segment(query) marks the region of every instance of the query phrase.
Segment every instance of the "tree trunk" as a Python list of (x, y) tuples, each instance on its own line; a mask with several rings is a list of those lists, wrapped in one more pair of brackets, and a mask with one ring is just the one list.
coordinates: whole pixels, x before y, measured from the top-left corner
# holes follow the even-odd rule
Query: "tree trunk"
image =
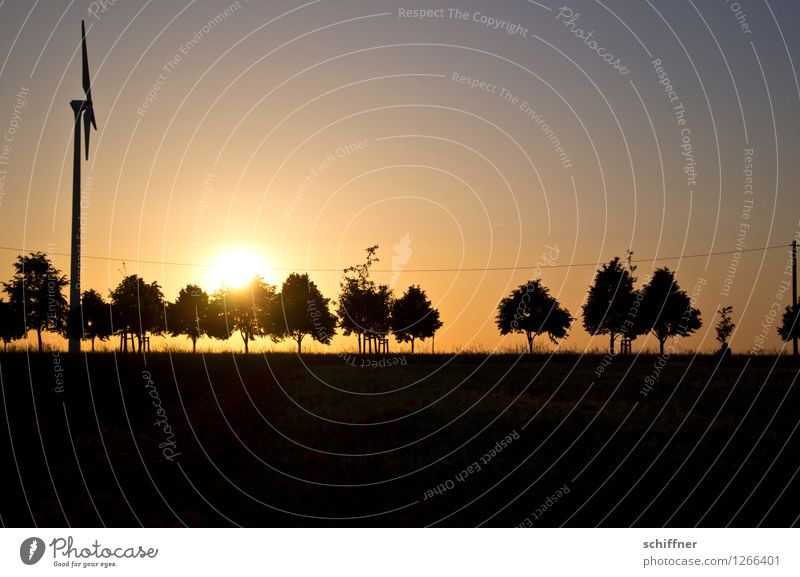
[(299, 333), (296, 338), (297, 344), (298, 345), (297, 354), (300, 355), (301, 353), (301, 343), (303, 338), (303, 334)]
[(95, 337), (92, 337), (91, 340), (91, 352), (93, 352), (94, 354), (95, 348)]
[(666, 340), (666, 337), (662, 338), (659, 338), (660, 350), (660, 356), (663, 357), (664, 353), (664, 344)]
[(358, 352), (360, 356), (362, 353), (362, 344), (361, 333), (359, 333), (357, 334), (358, 342)]
[(529, 354), (533, 356), (533, 346), (534, 336), (530, 333), (529, 332), (527, 336), (529, 348)]
[(192, 352), (194, 355), (196, 352), (196, 346), (197, 338), (195, 337), (192, 338), (192, 343), (193, 347)]
[(612, 330), (610, 333), (610, 349), (609, 351), (611, 356), (615, 355), (614, 342), (615, 338), (615, 334)]
[(415, 339), (413, 336), (411, 339), (411, 353), (414, 354), (414, 351)]
[(39, 352), (42, 352), (43, 345), (42, 342), (41, 328), (37, 328), (38, 349)]
[(250, 334), (243, 330), (242, 329), (241, 334), (243, 339), (245, 350), (245, 354), (249, 354), (249, 335)]

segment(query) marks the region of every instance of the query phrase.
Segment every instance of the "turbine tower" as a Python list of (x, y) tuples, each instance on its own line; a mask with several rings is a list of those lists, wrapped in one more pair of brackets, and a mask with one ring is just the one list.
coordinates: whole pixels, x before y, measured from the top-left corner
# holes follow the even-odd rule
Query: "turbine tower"
[[(82, 38), (82, 83), (85, 94), (85, 100), (72, 100), (70, 104), (74, 113), (74, 155), (72, 209), (70, 288), (70, 323), (76, 322), (80, 317), (81, 277), (80, 263), (81, 245), (81, 119), (85, 141), (85, 154), (88, 161), (90, 130), (90, 125), (97, 130), (92, 101), (88, 63), (84, 20), (81, 24)], [(79, 333), (73, 325), (69, 332), (68, 352), (80, 352), (80, 340)]]

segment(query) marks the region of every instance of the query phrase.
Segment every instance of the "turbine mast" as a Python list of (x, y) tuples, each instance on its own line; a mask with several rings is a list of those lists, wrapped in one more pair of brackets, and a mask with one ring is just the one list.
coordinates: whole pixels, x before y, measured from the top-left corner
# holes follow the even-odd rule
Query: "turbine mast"
[(73, 192), (72, 200), (71, 247), (70, 282), (69, 322), (69, 352), (80, 352), (80, 331), (81, 311), (80, 307), (81, 289), (81, 265), (80, 261), (81, 251), (81, 141), (82, 123), (85, 141), (85, 154), (88, 161), (90, 126), (97, 130), (92, 102), (85, 33), (85, 25), (83, 20), (81, 24), (82, 60), (82, 86), (85, 93), (85, 100), (72, 100), (70, 104), (74, 114)]

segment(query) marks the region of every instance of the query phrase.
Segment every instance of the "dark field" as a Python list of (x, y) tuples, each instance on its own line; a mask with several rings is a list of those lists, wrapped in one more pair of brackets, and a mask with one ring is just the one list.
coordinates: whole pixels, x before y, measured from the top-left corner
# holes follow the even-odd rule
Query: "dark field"
[(598, 379), (595, 372), (604, 357), (405, 356), (406, 365), (366, 368), (350, 365), (336, 355), (167, 355), (65, 355), (13, 353), (0, 356), (2, 382), (0, 452), (3, 475), (0, 510), (4, 526), (353, 526), (520, 526), (796, 526), (800, 514), (798, 365), (789, 357), (732, 357), (719, 367), (719, 357), (672, 357), (647, 396), (640, 393), (646, 378), (655, 375), (656, 356), (616, 357)]

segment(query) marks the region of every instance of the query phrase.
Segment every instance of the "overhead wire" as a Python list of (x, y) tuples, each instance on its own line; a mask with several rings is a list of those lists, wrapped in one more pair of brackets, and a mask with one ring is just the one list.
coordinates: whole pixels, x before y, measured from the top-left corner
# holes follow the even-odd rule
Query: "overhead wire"
[[(569, 263), (542, 265), (526, 265), (448, 268), (403, 268), (403, 273), (450, 273), (473, 272), (494, 272), (543, 269), (558, 269), (601, 266), (603, 262), (584, 262), (580, 263)], [(630, 263), (642, 263), (701, 258), (772, 250), (782, 248), (790, 248), (792, 244), (784, 244), (729, 251), (716, 251), (683, 255), (666, 256), (647, 258), (631, 259)], [(120, 257), (109, 257), (94, 255), (82, 255), (81, 258), (86, 259), (128, 263), (168, 266), (179, 266), (197, 268), (213, 268), (215, 264), (128, 258)], [(345, 269), (329, 268), (277, 267), (270, 267), (273, 271), (342, 273)], [(17, 247), (0, 246), (0, 250), (19, 252), (42, 252), (49, 255), (69, 257), (71, 253), (27, 250)], [(370, 272), (381, 273), (392, 273), (396, 270), (373, 268)]]

